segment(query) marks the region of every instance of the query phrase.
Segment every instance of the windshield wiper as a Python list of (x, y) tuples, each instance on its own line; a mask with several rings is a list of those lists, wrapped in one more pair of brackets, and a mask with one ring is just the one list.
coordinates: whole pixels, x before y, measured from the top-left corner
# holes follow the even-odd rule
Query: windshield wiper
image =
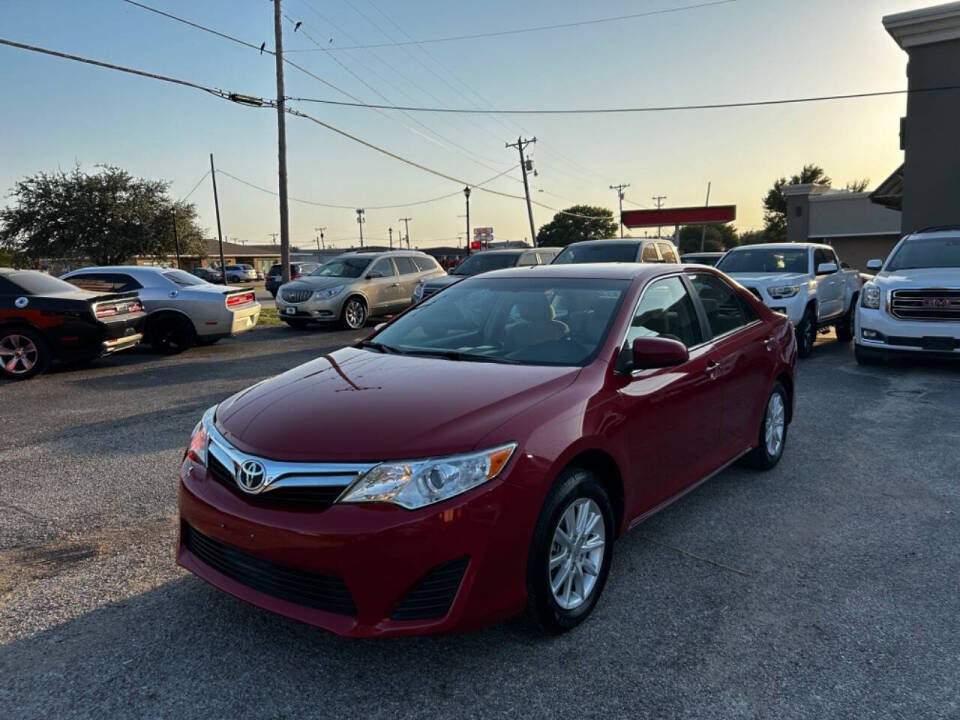
[(364, 340), (357, 344), (359, 347), (373, 349), (385, 354), (405, 354), (400, 349), (372, 340)]
[(436, 357), (457, 361), (483, 362), (514, 365), (521, 364), (519, 361), (503, 358), (472, 353), (466, 353), (454, 350), (444, 350), (419, 349), (415, 350), (404, 351), (405, 354)]

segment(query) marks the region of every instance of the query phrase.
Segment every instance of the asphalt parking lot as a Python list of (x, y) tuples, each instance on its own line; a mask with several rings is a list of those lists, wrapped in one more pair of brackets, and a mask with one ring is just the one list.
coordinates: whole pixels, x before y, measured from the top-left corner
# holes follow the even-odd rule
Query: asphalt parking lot
[(615, 548), (611, 579), (592, 619), (564, 637), (542, 638), (517, 618), (474, 634), (385, 641), (344, 640), (245, 605), (178, 569), (173, 561), (178, 463), (189, 433), (203, 409), (241, 388), (359, 338), (363, 333), (320, 331), (301, 333), (277, 326), (167, 359), (139, 349), (81, 369), (59, 369), (30, 382), (0, 385), (0, 514), (0, 718), (162, 718), (445, 717), (960, 718), (960, 367), (919, 362), (869, 369), (855, 365), (851, 348), (826, 338), (798, 368), (798, 404), (784, 459), (770, 474), (731, 468), (627, 535)]

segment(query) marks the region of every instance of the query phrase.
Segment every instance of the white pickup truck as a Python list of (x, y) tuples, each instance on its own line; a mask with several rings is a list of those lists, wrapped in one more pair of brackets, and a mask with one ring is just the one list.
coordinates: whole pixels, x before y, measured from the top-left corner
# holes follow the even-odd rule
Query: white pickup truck
[(831, 246), (811, 243), (787, 243), (750, 245), (731, 249), (718, 263), (717, 268), (744, 286), (774, 311), (787, 315), (795, 326), (799, 358), (810, 356), (818, 330), (834, 325), (839, 341), (848, 342), (853, 339), (855, 310), (862, 284), (859, 272), (844, 266)]
[(886, 261), (870, 260), (868, 268), (879, 272), (871, 281), (865, 284), (856, 314), (855, 337), (855, 352), (857, 361), (862, 364), (873, 364), (893, 355), (931, 355), (960, 358), (960, 226), (945, 228), (931, 228), (907, 235), (897, 244)]

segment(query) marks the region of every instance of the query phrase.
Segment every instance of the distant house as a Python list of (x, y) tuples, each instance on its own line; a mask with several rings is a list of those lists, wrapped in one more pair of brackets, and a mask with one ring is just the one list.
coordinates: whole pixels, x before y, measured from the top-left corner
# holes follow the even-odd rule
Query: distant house
[[(269, 270), (270, 266), (280, 261), (280, 245), (260, 245), (235, 243), (224, 241), (223, 247), (224, 264), (247, 264), (265, 272)], [(196, 254), (181, 253), (181, 267), (186, 270), (204, 266), (220, 266), (220, 253), (219, 244), (217, 238), (205, 239), (206, 247), (206, 256), (202, 257)], [(176, 265), (176, 254), (170, 254), (163, 258), (145, 257), (136, 257), (136, 264), (143, 265)]]

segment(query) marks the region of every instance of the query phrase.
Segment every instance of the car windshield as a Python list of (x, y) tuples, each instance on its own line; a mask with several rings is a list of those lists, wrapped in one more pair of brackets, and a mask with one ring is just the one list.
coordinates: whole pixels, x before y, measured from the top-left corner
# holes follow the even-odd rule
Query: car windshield
[(758, 248), (754, 249), (740, 249), (729, 252), (723, 257), (717, 265), (718, 269), (726, 273), (790, 273), (807, 274), (809, 270), (809, 252), (806, 248), (798, 249), (770, 248)]
[(903, 242), (889, 260), (884, 268), (885, 271), (892, 271), (927, 268), (953, 268), (960, 267), (960, 236), (917, 239), (910, 239)]
[(163, 272), (162, 275), (167, 279), (181, 287), (188, 287), (209, 284), (203, 280), (192, 275), (184, 271), (175, 269)]
[(597, 263), (618, 262), (635, 262), (638, 248), (636, 243), (624, 242), (612, 242), (608, 243), (574, 244), (567, 247), (553, 260), (553, 264)]
[(65, 281), (38, 271), (23, 271), (14, 273), (1, 277), (5, 277), (28, 294), (37, 294), (75, 292), (77, 287)]
[(371, 262), (371, 258), (354, 258), (341, 258), (332, 260), (311, 273), (311, 276), (330, 277), (357, 278), (360, 277)]
[(452, 275), (471, 276), (495, 270), (503, 269), (516, 266), (519, 256), (518, 254), (506, 254), (478, 253), (466, 259), (451, 272)]
[(552, 278), (477, 278), (459, 283), (416, 306), (380, 332), (367, 346), (385, 352), (445, 358), (451, 360), (531, 365), (584, 366), (596, 357), (608, 333), (630, 282), (623, 280)]

